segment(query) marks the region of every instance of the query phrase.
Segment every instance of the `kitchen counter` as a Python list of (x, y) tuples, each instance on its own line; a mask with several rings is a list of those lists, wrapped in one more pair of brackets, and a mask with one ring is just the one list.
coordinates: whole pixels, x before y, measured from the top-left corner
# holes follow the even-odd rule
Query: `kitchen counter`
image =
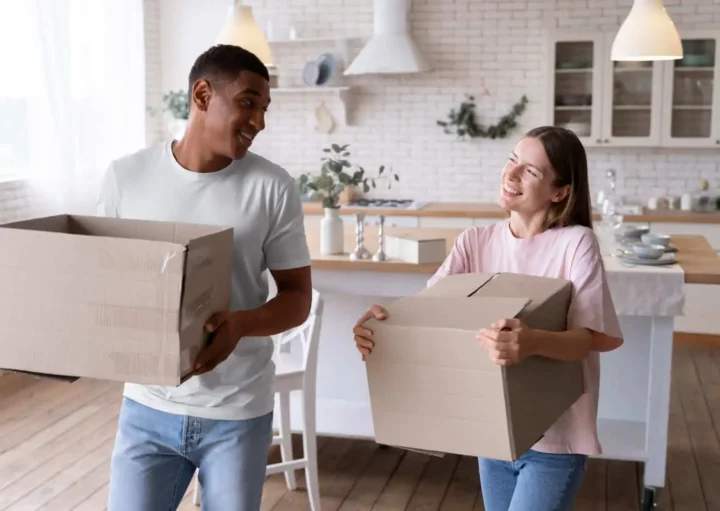
[[(305, 224), (308, 243), (310, 249), (313, 269), (344, 271), (363, 271), (424, 274), (431, 275), (438, 269), (439, 263), (418, 264), (395, 260), (376, 262), (371, 260), (350, 261), (347, 254), (332, 256), (320, 255), (319, 250), (320, 231), (318, 221), (306, 220)], [(709, 284), (720, 285), (720, 258), (703, 236), (691, 235), (678, 235), (672, 237), (672, 243), (678, 247), (677, 259), (685, 274), (685, 282), (689, 284)], [(386, 227), (384, 233), (389, 234), (411, 231), (420, 232), (423, 236), (445, 239), (447, 252), (449, 253), (456, 238), (463, 230), (459, 228), (420, 228)], [(365, 226), (365, 246), (373, 254), (377, 249), (377, 228), (373, 226)], [(355, 246), (354, 227), (345, 226), (345, 251), (349, 253)]]
[[(363, 212), (374, 215), (446, 218), (506, 218), (506, 212), (498, 206), (492, 203), (470, 202), (431, 202), (417, 209), (385, 208), (355, 208), (348, 206), (342, 206), (341, 210), (342, 214), (353, 214)], [(672, 222), (720, 224), (720, 213), (696, 213), (673, 210), (658, 211), (646, 210), (641, 215), (624, 215), (624, 222), (646, 223), (651, 222)], [(302, 209), (306, 215), (323, 215), (323, 210), (320, 202), (305, 202)], [(599, 215), (595, 214), (594, 219), (599, 220)]]

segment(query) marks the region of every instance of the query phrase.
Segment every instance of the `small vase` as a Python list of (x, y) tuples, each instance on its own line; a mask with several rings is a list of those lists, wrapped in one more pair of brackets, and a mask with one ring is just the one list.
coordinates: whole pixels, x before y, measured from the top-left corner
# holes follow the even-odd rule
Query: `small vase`
[(342, 254), (344, 250), (344, 226), (343, 221), (340, 217), (338, 208), (324, 208), (324, 216), (321, 221), (320, 244), (320, 251), (322, 255), (335, 255)]

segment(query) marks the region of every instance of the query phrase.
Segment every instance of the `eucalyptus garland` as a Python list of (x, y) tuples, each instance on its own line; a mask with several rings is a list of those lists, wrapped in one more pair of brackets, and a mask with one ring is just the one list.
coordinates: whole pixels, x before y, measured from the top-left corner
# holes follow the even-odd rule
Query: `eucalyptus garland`
[(524, 94), (519, 101), (512, 107), (511, 111), (500, 119), (497, 124), (485, 127), (477, 123), (475, 98), (471, 95), (466, 95), (466, 100), (461, 103), (459, 109), (452, 108), (448, 115), (448, 121), (442, 121), (438, 120), (437, 124), (443, 128), (446, 134), (455, 134), (462, 139), (466, 137), (475, 138), (479, 137), (495, 139), (500, 138), (506, 138), (513, 129), (517, 127), (517, 120), (524, 111), (528, 101), (527, 97)]

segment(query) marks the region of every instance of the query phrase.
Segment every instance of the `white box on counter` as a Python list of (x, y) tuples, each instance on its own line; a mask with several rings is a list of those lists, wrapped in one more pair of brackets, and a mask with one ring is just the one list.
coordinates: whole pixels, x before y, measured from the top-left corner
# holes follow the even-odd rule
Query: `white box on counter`
[(402, 231), (386, 235), (385, 240), (385, 251), (389, 259), (399, 259), (407, 262), (419, 264), (430, 263), (442, 263), (447, 256), (446, 238), (426, 238), (418, 234), (411, 231)]

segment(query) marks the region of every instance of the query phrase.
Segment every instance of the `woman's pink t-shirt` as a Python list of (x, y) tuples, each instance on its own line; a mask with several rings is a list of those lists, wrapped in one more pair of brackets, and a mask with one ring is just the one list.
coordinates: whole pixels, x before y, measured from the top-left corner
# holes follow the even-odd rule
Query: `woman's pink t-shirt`
[[(575, 226), (551, 229), (530, 238), (516, 238), (510, 230), (509, 219), (492, 225), (467, 229), (458, 237), (450, 254), (434, 276), (428, 282), (429, 286), (446, 275), (461, 273), (484, 273), (507, 272), (564, 279), (573, 283), (573, 290), (567, 325), (568, 329), (584, 327), (613, 338), (623, 339), (607, 283), (597, 240), (593, 230), (582, 226)], [(583, 361), (584, 393), (551, 427), (533, 449), (541, 452), (596, 455), (602, 453), (596, 426), (600, 376), (599, 353), (593, 352)]]

